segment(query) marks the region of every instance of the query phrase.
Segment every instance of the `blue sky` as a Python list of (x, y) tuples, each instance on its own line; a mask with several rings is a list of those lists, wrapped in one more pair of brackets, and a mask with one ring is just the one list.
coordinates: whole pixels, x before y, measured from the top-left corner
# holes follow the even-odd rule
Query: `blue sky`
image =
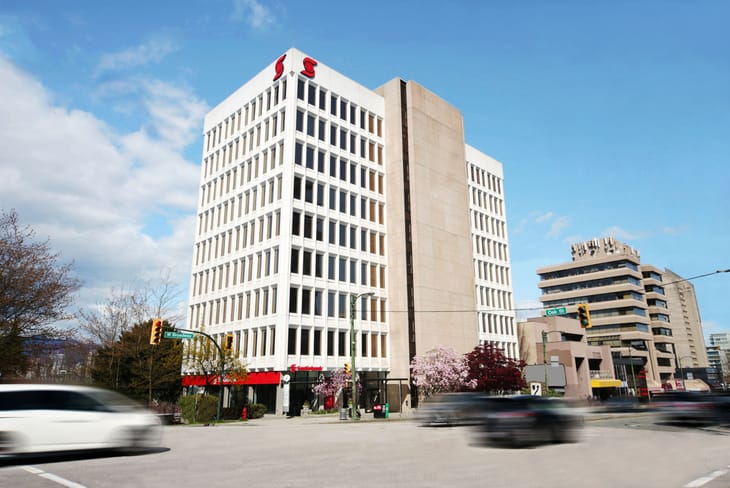
[[(395, 77), (416, 81), (463, 111), (467, 142), (503, 162), (515, 297), (518, 308), (538, 305), (536, 267), (570, 261), (570, 243), (610, 235), (640, 250), (642, 261), (690, 277), (730, 267), (730, 39), (727, 33), (729, 1), (616, 1), (352, 2), (291, 2), (259, 0), (76, 2), (5, 0), (0, 3), (0, 209), (16, 208), (22, 222), (32, 226), (70, 261), (85, 284), (79, 295), (80, 306), (102, 302), (109, 292), (142, 280), (153, 280), (167, 269), (185, 291), (190, 270), (204, 113), (292, 46), (372, 89)], [(724, 304), (730, 285), (730, 272), (694, 280), (706, 334), (730, 330)]]

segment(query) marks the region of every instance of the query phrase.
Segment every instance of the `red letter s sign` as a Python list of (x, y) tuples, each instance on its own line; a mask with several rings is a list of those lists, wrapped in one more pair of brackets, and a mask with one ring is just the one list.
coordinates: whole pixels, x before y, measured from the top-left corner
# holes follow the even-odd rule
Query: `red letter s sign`
[(286, 57), (286, 54), (284, 54), (276, 61), (275, 68), (275, 75), (273, 79), (273, 81), (275, 81), (281, 77), (283, 73), (284, 69), (284, 65), (283, 62)]
[(314, 78), (315, 74), (314, 68), (318, 63), (314, 59), (307, 57), (303, 58), (303, 63), (304, 69), (300, 73), (309, 78)]

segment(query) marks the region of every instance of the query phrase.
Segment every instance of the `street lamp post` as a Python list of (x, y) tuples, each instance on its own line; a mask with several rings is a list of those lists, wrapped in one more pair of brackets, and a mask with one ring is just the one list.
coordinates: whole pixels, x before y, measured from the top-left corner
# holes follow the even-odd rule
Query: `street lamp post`
[(692, 356), (688, 356), (678, 357), (676, 355), (676, 350), (675, 352), (675, 356), (681, 379), (683, 392), (684, 391), (686, 391), (686, 387), (685, 378), (683, 371), (683, 368), (681, 360), (687, 358), (692, 359)]
[(351, 295), (350, 328), (351, 343), (350, 351), (351, 355), (352, 395), (352, 420), (357, 422), (357, 378), (355, 358), (356, 356), (356, 347), (355, 322), (355, 305), (358, 298), (366, 296), (373, 296), (375, 292), (367, 292), (355, 295)]

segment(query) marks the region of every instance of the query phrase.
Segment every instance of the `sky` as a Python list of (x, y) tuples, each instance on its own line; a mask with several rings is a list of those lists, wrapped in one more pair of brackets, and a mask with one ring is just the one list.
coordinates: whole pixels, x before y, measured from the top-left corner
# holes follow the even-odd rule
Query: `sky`
[[(502, 162), (515, 304), (518, 309), (539, 308), (536, 268), (570, 261), (570, 244), (610, 235), (640, 251), (642, 263), (669, 269), (686, 278), (730, 268), (730, 37), (727, 30), (730, 2), (670, 0), (614, 1), (544, 0), (311, 2), (251, 0), (101, 1), (0, 0), (0, 211), (16, 210), (21, 223), (29, 226), (68, 262), (83, 285), (77, 296), (77, 307), (96, 306), (116, 291), (168, 275), (180, 288), (184, 310), (191, 269), (204, 114), (292, 46), (372, 90), (396, 77), (417, 82), (462, 111), (466, 142)], [(730, 272), (694, 279), (705, 334), (730, 331), (725, 305)], [(537, 316), (536, 310), (522, 310), (518, 317)]]

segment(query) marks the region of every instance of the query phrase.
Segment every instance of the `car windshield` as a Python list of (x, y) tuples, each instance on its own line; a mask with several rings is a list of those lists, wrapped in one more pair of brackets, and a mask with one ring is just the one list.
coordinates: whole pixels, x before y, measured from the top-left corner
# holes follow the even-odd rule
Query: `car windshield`
[(141, 409), (141, 405), (126, 397), (113, 391), (101, 390), (88, 391), (87, 395), (102, 404), (111, 411), (120, 412), (127, 412)]

